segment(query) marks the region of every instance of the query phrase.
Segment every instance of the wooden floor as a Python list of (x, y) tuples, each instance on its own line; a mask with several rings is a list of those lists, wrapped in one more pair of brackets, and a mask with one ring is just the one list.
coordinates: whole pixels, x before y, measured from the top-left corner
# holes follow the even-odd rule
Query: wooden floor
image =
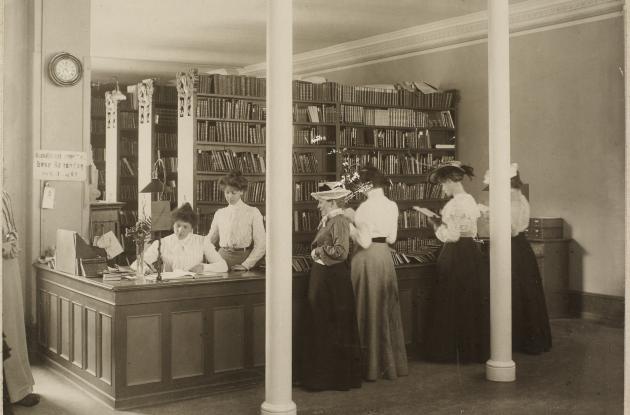
[[(563, 319), (552, 321), (554, 346), (552, 351), (540, 356), (514, 355), (517, 366), (517, 382), (502, 384), (489, 382), (484, 379), (484, 365), (455, 366), (412, 362), (410, 366), (410, 376), (398, 380), (367, 383), (360, 389), (349, 392), (330, 392), (310, 393), (297, 389), (293, 391), (299, 414), (316, 415), (329, 415), (476, 414), (589, 414), (623, 414), (623, 330), (580, 320)], [(258, 414), (260, 404), (264, 398), (263, 385), (250, 389), (152, 407), (139, 408), (128, 412), (110, 410), (45, 367), (35, 367), (36, 389), (42, 396), (42, 401), (36, 408), (17, 408), (15, 414), (41, 415), (162, 414), (199, 414), (236, 415)]]

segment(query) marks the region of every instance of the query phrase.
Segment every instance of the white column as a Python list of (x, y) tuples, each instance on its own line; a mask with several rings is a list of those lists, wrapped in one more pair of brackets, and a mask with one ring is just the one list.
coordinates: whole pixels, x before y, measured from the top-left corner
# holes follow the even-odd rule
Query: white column
[(266, 92), (267, 96), (266, 191), (267, 252), (266, 259), (266, 348), (265, 401), (261, 406), (261, 414), (296, 414), (296, 406), (292, 399), (292, 268), (291, 264), (292, 246), (292, 55), (292, 1), (267, 0), (267, 79)]
[(490, 210), (492, 214), (490, 218), (490, 293), (491, 355), (486, 364), (486, 376), (488, 380), (507, 382), (515, 380), (515, 364), (512, 359), (511, 282), (511, 227), (510, 178), (509, 174), (510, 162), (510, 93), (509, 70), (509, 15), (508, 0), (488, 0), (488, 65), (489, 105), (489, 141), (490, 167), (492, 188), (490, 192)]
[(119, 172), (118, 159), (118, 137), (117, 114), (117, 108), (118, 102), (112, 94), (112, 91), (105, 92), (106, 119), (106, 128), (105, 139), (106, 143), (105, 158), (106, 165), (105, 180), (105, 200), (109, 202), (117, 202), (118, 192), (118, 176)]
[[(152, 147), (153, 140), (152, 135), (152, 125), (153, 113), (152, 109), (153, 79), (148, 79), (137, 84), (136, 91), (138, 98), (138, 115), (139, 119), (138, 128), (138, 191), (142, 190), (151, 181), (153, 168)], [(151, 193), (138, 193), (138, 219), (151, 216)]]
[(195, 208), (195, 190), (194, 186), (195, 182), (195, 161), (196, 155), (194, 151), (196, 138), (195, 118), (193, 112), (197, 105), (193, 102), (194, 98), (194, 78), (196, 75), (194, 71), (187, 72), (178, 72), (176, 76), (178, 95), (177, 118), (178, 122), (177, 129), (178, 144), (177, 148), (178, 166), (178, 187), (177, 191), (178, 197), (177, 205), (180, 206), (188, 201)]
[[(629, 14), (630, 0), (625, 0), (624, 5), (624, 35), (625, 57), (624, 73), (625, 85), (625, 126), (626, 160), (625, 177), (626, 183), (625, 222), (626, 225), (625, 230), (626, 239), (625, 254), (625, 318), (626, 322), (630, 321), (630, 286), (630, 245), (627, 241), (630, 241), (630, 153), (630, 60), (630, 18)], [(625, 352), (624, 379), (624, 413), (630, 412), (630, 363), (630, 330), (626, 329), (624, 333), (626, 347), (624, 348)]]

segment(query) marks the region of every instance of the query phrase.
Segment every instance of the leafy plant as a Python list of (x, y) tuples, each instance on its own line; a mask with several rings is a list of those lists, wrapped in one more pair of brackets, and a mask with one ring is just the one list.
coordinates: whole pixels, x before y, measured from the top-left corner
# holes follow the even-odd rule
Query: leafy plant
[(126, 229), (125, 234), (126, 237), (130, 237), (136, 245), (143, 243), (151, 238), (151, 218), (149, 217), (147, 218), (139, 219), (134, 225)]

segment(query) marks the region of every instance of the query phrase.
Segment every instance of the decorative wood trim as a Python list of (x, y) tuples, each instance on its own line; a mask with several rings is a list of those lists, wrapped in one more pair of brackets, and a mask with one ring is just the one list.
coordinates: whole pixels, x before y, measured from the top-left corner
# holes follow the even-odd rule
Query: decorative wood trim
[(139, 120), (140, 124), (151, 123), (152, 109), (152, 97), (154, 88), (153, 85), (153, 79), (147, 79), (137, 84), (136, 92), (138, 97), (139, 111)]
[(620, 328), (624, 327), (624, 297), (584, 292), (573, 290), (568, 290), (568, 302), (569, 312), (572, 316), (596, 321), (605, 324)]
[(176, 75), (176, 83), (178, 94), (178, 117), (190, 117), (192, 116), (194, 84), (194, 80), (197, 75), (197, 71), (193, 69), (186, 72), (178, 72)]
[[(384, 59), (389, 60), (409, 54), (432, 51), (442, 48), (474, 42), (486, 41), (487, 35), (487, 11), (470, 14), (369, 37), (324, 48), (294, 55), (293, 62), (294, 73), (302, 75), (321, 73)], [(510, 30), (512, 34), (544, 28), (567, 23), (590, 19), (600, 16), (621, 16), (623, 1), (619, 0), (531, 0), (510, 5)], [(244, 75), (264, 76), (266, 69), (266, 62), (243, 67), (239, 72)]]
[(106, 115), (106, 127), (107, 129), (111, 128), (115, 130), (117, 121), (117, 110), (118, 100), (114, 99), (112, 91), (106, 91), (104, 95), (105, 99)]

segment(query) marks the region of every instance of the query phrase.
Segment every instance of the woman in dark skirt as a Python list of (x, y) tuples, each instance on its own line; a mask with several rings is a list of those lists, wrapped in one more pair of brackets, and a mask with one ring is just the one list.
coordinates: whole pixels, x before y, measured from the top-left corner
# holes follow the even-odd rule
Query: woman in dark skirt
[(318, 207), (322, 214), (322, 220), (317, 234), (313, 242), (311, 255), (314, 261), (309, 280), (308, 297), (304, 318), (302, 358), (302, 386), (310, 390), (344, 390), (361, 387), (361, 360), (354, 296), (347, 259), (349, 248), (350, 222), (338, 205), (350, 192), (344, 189), (334, 189), (311, 194), (319, 201)]
[(437, 238), (444, 243), (437, 261), (438, 277), (432, 298), (430, 307), (425, 357), (432, 361), (465, 363), (486, 361), (489, 356), (489, 314), (486, 288), (488, 278), (484, 278), (481, 253), (473, 239), (477, 233), (477, 220), (480, 215), (479, 207), (472, 196), (465, 191), (461, 182), (465, 176), (473, 177), (473, 169), (456, 160), (439, 166), (431, 172), (429, 179), (431, 183), (441, 184), (445, 194), (452, 197), (443, 208), (440, 217), (428, 218), (434, 225)]
[[(523, 183), (518, 172), (518, 165), (514, 162), (511, 166), (511, 223), (512, 237), (511, 244), (512, 266), (512, 334), (513, 350), (530, 354), (539, 354), (550, 350), (552, 343), (551, 333), (541, 277), (535, 255), (524, 233), (529, 226), (530, 210), (529, 203), (521, 191)], [(484, 179), (487, 190), (490, 183), (488, 171)]]
[(397, 204), (386, 197), (383, 191), (385, 179), (381, 172), (374, 167), (367, 167), (360, 172), (360, 178), (363, 183), (373, 185), (367, 192), (367, 198), (358, 208), (354, 216), (354, 225), (351, 234), (356, 243), (357, 249), (351, 261), (351, 276), (357, 303), (357, 315), (363, 358), (365, 363), (364, 378), (371, 381), (383, 378), (392, 380), (408, 374), (408, 364), (402, 322), (397, 278), (389, 244), (394, 244), (397, 235), (398, 211)]

